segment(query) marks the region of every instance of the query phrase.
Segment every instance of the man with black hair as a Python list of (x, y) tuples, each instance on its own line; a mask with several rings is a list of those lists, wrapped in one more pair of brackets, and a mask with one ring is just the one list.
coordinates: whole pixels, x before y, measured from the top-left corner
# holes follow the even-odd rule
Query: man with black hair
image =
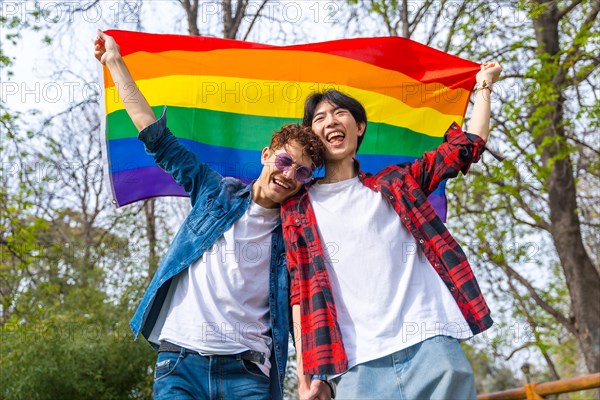
[(300, 399), (325, 399), (336, 394), (342, 399), (474, 399), (476, 395), (471, 367), (458, 343), (492, 326), (490, 313), (464, 253), (435, 212), (427, 198), (443, 180), (468, 171), (471, 164), (479, 160), (489, 133), (490, 107), (489, 95), (502, 70), (498, 63), (484, 63), (476, 78), (478, 83), (468, 134), (455, 123), (447, 129), (442, 145), (411, 163), (389, 166), (373, 176), (361, 172), (355, 156), (366, 131), (367, 119), (364, 107), (355, 99), (335, 90), (313, 94), (306, 101), (303, 123), (312, 128), (326, 145), (325, 177), (308, 185), (282, 205), (282, 217), (291, 281), (291, 300), (294, 323), (302, 329), (295, 334)]

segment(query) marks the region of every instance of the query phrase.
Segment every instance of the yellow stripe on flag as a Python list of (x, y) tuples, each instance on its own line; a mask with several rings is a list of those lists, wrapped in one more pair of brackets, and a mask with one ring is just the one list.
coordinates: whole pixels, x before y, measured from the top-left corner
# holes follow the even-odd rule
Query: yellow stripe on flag
[[(218, 76), (172, 76), (137, 81), (138, 87), (145, 96), (151, 106), (163, 105), (205, 109), (224, 112), (262, 116), (301, 119), (303, 114), (304, 102), (309, 94), (329, 88), (334, 88), (354, 97), (366, 105), (369, 121), (407, 128), (430, 136), (441, 137), (453, 121), (462, 122), (463, 115), (447, 115), (429, 107), (413, 108), (395, 98), (368, 91), (342, 85), (326, 85), (315, 83), (234, 78)], [(106, 104), (107, 114), (124, 108), (114, 86), (106, 89)]]
[[(235, 49), (218, 50), (198, 52), (180, 51), (169, 51), (158, 53), (137, 52), (123, 57), (136, 81), (164, 77), (167, 70), (170, 75), (192, 75), (234, 77), (271, 81), (336, 83), (374, 92), (395, 98), (415, 108), (424, 106), (434, 108), (445, 114), (456, 115), (464, 113), (464, 103), (455, 99), (468, 97), (471, 93), (463, 89), (451, 89), (440, 83), (423, 83), (402, 73), (341, 56), (303, 51), (281, 50)], [(109, 74), (105, 80), (105, 87), (115, 86)]]

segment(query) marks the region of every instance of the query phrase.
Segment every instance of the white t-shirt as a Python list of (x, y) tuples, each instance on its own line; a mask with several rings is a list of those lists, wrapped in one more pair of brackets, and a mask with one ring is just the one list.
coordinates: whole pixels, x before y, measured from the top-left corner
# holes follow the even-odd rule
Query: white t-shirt
[(464, 339), (471, 337), (472, 333), (450, 292), (417, 245), (415, 239), (400, 221), (398, 214), (385, 202), (380, 194), (366, 187), (356, 178), (330, 184), (315, 184), (309, 188), (309, 198), (314, 209), (323, 246), (344, 346), (349, 360), (349, 367), (385, 356), (409, 347), (434, 336), (443, 335)]
[(267, 209), (251, 201), (247, 211), (203, 256), (174, 278), (150, 338), (155, 343), (165, 340), (202, 354), (235, 354), (248, 350), (264, 352), (267, 360), (264, 365), (258, 365), (265, 374), (269, 375), (272, 339), (269, 335), (270, 323), (268, 295), (271, 252), (271, 233), (278, 221), (280, 209)]

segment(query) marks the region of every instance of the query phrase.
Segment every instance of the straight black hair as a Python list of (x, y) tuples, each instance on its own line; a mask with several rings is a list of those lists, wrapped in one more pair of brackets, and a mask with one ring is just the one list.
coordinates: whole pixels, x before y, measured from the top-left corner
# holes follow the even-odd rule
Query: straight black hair
[(359, 101), (343, 93), (336, 90), (331, 89), (323, 92), (318, 92), (311, 95), (306, 99), (304, 110), (303, 125), (312, 126), (312, 122), (317, 106), (323, 101), (331, 103), (349, 111), (357, 123), (365, 123), (365, 130), (362, 136), (358, 136), (357, 147), (357, 151), (361, 144), (366, 132), (367, 122), (367, 117), (365, 108)]

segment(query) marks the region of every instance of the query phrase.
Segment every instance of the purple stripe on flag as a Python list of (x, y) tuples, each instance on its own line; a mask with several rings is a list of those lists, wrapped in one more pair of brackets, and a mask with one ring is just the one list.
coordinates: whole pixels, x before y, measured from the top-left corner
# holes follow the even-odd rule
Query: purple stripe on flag
[[(153, 166), (127, 170), (112, 174), (112, 179), (116, 202), (118, 207), (126, 205), (137, 201), (159, 196), (168, 196), (189, 197), (183, 188), (177, 184), (172, 177), (157, 166)], [(248, 178), (244, 178), (236, 177), (246, 184), (250, 184), (252, 180)]]
[(428, 196), (428, 199), (432, 205), (438, 215), (442, 221), (446, 222), (447, 212), (447, 200), (445, 195), (441, 195), (434, 192)]
[(188, 196), (183, 188), (177, 184), (172, 177), (157, 166), (128, 170), (112, 174), (113, 187), (116, 198), (117, 206), (122, 206), (140, 200), (158, 196)]

